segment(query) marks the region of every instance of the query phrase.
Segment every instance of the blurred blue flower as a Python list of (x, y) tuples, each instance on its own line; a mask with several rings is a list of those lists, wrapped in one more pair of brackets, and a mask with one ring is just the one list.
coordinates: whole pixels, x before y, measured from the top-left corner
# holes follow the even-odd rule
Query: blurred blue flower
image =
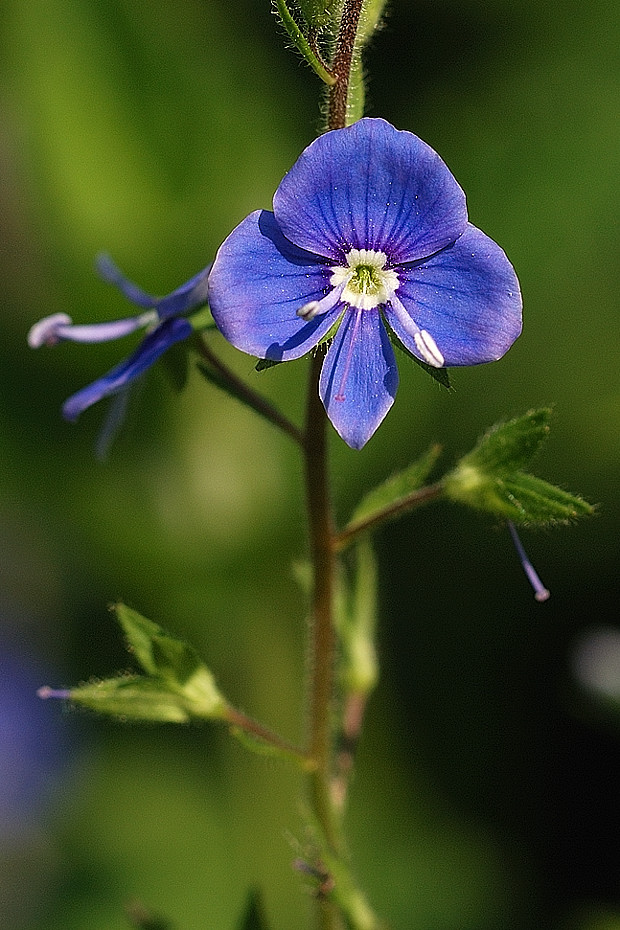
[(366, 118), (345, 129), (328, 132), (311, 143), (279, 185), (271, 212), (259, 210), (249, 215), (227, 238), (217, 254), (209, 279), (209, 303), (216, 324), (226, 338), (239, 349), (259, 357), (279, 361), (299, 358), (323, 341), (331, 340), (320, 378), (320, 395), (333, 426), (350, 446), (359, 450), (374, 433), (394, 401), (399, 379), (390, 336), (395, 336), (420, 362), (436, 368), (469, 365), (500, 359), (521, 332), (521, 297), (516, 274), (501, 248), (468, 221), (465, 194), (439, 156), (424, 142), (409, 132), (398, 131), (384, 120)]
[(40, 683), (42, 671), (18, 649), (0, 639), (0, 840), (12, 835), (19, 836), (39, 817), (60, 774), (66, 769), (68, 759), (74, 754), (67, 738), (67, 731), (37, 696), (36, 689)]
[(70, 317), (62, 313), (53, 314), (41, 320), (32, 327), (28, 335), (28, 345), (33, 348), (55, 345), (62, 341), (93, 343), (115, 340), (139, 329), (147, 329), (147, 334), (134, 352), (106, 374), (70, 397), (63, 405), (63, 417), (74, 422), (83, 411), (101, 399), (124, 391), (153, 365), (156, 360), (173, 345), (189, 337), (193, 331), (192, 323), (186, 316), (206, 303), (209, 266), (168, 295), (160, 298), (149, 295), (124, 276), (107, 256), (101, 256), (98, 262), (98, 269), (104, 279), (118, 287), (131, 302), (142, 308), (144, 312), (127, 318), (106, 323), (74, 325)]

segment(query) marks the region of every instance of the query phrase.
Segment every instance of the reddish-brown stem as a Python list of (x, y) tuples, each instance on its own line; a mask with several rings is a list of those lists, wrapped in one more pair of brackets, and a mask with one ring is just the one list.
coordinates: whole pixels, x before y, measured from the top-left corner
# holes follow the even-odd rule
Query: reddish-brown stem
[(329, 844), (335, 852), (339, 845), (330, 790), (332, 755), (332, 728), (331, 723), (333, 692), (335, 637), (333, 614), (334, 557), (331, 503), (329, 497), (326, 446), (326, 413), (319, 396), (318, 384), (325, 351), (319, 349), (312, 358), (308, 392), (305, 437), (305, 459), (310, 548), (314, 574), (313, 579), (311, 649), (310, 740), (309, 753), (316, 767), (310, 777), (313, 809)]
[(199, 338), (196, 343), (199, 353), (206, 364), (205, 371), (208, 367), (212, 373), (214, 381), (223, 389), (233, 394), (283, 432), (290, 436), (299, 445), (303, 445), (304, 439), (301, 430), (279, 411), (261, 395), (251, 388), (218, 358), (203, 338)]
[(224, 720), (232, 727), (239, 729), (249, 736), (296, 760), (301, 767), (311, 771), (314, 763), (308, 754), (291, 744), (269, 729), (232, 706), (228, 705), (223, 716)]
[(330, 69), (336, 77), (336, 82), (330, 89), (328, 111), (328, 130), (343, 128), (346, 124), (348, 95), (352, 62), (357, 30), (364, 0), (345, 0), (342, 17), (336, 42), (334, 54)]

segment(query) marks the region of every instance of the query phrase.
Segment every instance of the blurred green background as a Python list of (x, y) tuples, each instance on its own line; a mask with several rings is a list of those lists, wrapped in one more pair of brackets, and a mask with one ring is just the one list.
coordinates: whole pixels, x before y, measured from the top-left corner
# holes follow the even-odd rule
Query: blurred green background
[[(394, 0), (368, 55), (368, 112), (417, 133), (439, 151), (469, 195), (470, 218), (503, 246), (520, 274), (525, 304), (524, 335), (500, 364), (453, 372), (454, 393), (442, 392), (417, 369), (402, 363), (398, 402), (370, 444), (358, 454), (333, 437), (332, 473), (338, 514), (345, 518), (365, 489), (440, 440), (447, 464), (492, 423), (538, 405), (555, 405), (554, 431), (537, 473), (600, 504), (597, 517), (574, 527), (524, 535), (524, 542), (553, 596), (545, 605), (535, 604), (505, 531), (474, 515), (442, 504), (380, 534), (382, 682), (369, 710), (349, 816), (355, 866), (377, 910), (401, 930), (614, 930), (620, 927), (620, 745), (617, 724), (574, 673), (593, 631), (618, 625), (620, 394), (615, 375), (620, 344), (618, 234), (620, 15), (616, 1)], [(113, 673), (129, 663), (106, 605), (119, 598), (199, 647), (230, 699), (292, 739), (301, 738), (301, 685), (304, 675), (304, 613), (290, 566), (305, 550), (299, 457), (285, 439), (192, 374), (186, 392), (176, 396), (160, 369), (153, 371), (105, 465), (96, 463), (92, 450), (105, 411), (99, 406), (71, 426), (60, 419), (60, 403), (126, 354), (123, 345), (28, 351), (24, 336), (38, 317), (62, 310), (80, 322), (126, 316), (127, 304), (93, 274), (93, 256), (105, 248), (131, 277), (152, 293), (166, 293), (208, 263), (225, 235), (252, 209), (269, 206), (278, 181), (319, 128), (319, 82), (290, 51), (265, 0), (3, 0), (0, 21), (0, 426), (0, 645), (40, 671), (37, 682), (61, 686)], [(248, 756), (220, 730), (119, 726), (33, 700), (31, 710), (66, 740), (63, 767), (48, 761), (52, 798), (0, 839), (0, 929), (5, 930), (120, 930), (128, 925), (123, 908), (133, 900), (171, 918), (178, 930), (235, 930), (249, 887), (261, 886), (273, 928), (305, 927), (311, 904), (290, 864), (302, 842), (298, 778), (275, 762)], [(223, 356), (296, 419), (303, 408), (304, 360), (257, 375), (250, 360), (221, 347)], [(620, 662), (611, 646), (599, 657), (620, 691)]]

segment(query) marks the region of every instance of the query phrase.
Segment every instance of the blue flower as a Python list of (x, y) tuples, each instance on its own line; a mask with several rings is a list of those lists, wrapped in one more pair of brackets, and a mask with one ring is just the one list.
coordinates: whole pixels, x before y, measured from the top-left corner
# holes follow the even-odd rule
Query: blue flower
[(167, 296), (160, 298), (153, 297), (125, 278), (106, 255), (98, 260), (98, 268), (103, 278), (118, 287), (130, 301), (144, 310), (139, 315), (106, 323), (74, 325), (70, 317), (62, 313), (53, 314), (41, 320), (32, 327), (28, 335), (28, 343), (32, 348), (55, 345), (62, 341), (93, 343), (115, 340), (139, 329), (145, 329), (147, 334), (134, 352), (106, 374), (70, 397), (63, 405), (63, 416), (72, 423), (86, 409), (101, 399), (124, 391), (149, 368), (172, 345), (189, 337), (193, 331), (192, 323), (184, 316), (206, 303), (209, 266)]
[(257, 210), (240, 223), (220, 247), (209, 278), (209, 303), (216, 325), (234, 346), (252, 355), (278, 361), (298, 359), (322, 341), (330, 341), (318, 388), (329, 418), (340, 435), (352, 448), (360, 449), (374, 433), (393, 403), (399, 381), (391, 338), (395, 338), (422, 363), (435, 368), (470, 365), (500, 359), (521, 332), (521, 298), (516, 274), (501, 248), (468, 221), (464, 193), (440, 157), (413, 133), (398, 131), (384, 120), (364, 118), (350, 127), (326, 133), (311, 143), (281, 182), (274, 196), (273, 212)]

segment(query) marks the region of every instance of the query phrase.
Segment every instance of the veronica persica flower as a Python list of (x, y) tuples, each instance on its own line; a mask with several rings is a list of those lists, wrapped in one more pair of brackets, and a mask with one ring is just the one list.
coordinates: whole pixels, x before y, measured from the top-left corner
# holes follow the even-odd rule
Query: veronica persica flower
[(62, 341), (96, 343), (114, 340), (140, 329), (145, 329), (147, 334), (136, 350), (108, 373), (70, 397), (63, 406), (63, 416), (70, 421), (75, 421), (83, 411), (101, 399), (124, 391), (150, 367), (168, 348), (191, 335), (194, 326), (186, 316), (206, 303), (209, 266), (167, 296), (158, 298), (148, 294), (124, 277), (108, 257), (103, 255), (98, 262), (98, 268), (103, 278), (118, 287), (131, 302), (142, 308), (142, 313), (123, 319), (104, 323), (75, 325), (69, 316), (59, 313), (46, 317), (33, 326), (28, 335), (28, 343), (32, 348), (55, 345)]
[(259, 209), (241, 222), (220, 247), (209, 278), (209, 305), (218, 328), (233, 345), (249, 354), (277, 361), (297, 359), (327, 338), (331, 340), (321, 373), (319, 393), (335, 429), (351, 447), (359, 449), (368, 441), (384, 418), (396, 395), (398, 376), (391, 340), (393, 336), (422, 363), (437, 368), (470, 365), (500, 359), (521, 331), (521, 297), (516, 274), (501, 248), (468, 221), (465, 195), (441, 158), (424, 142), (410, 132), (398, 131), (384, 120), (365, 118), (347, 128), (328, 132), (311, 143), (279, 185), (273, 200), (273, 213)]

